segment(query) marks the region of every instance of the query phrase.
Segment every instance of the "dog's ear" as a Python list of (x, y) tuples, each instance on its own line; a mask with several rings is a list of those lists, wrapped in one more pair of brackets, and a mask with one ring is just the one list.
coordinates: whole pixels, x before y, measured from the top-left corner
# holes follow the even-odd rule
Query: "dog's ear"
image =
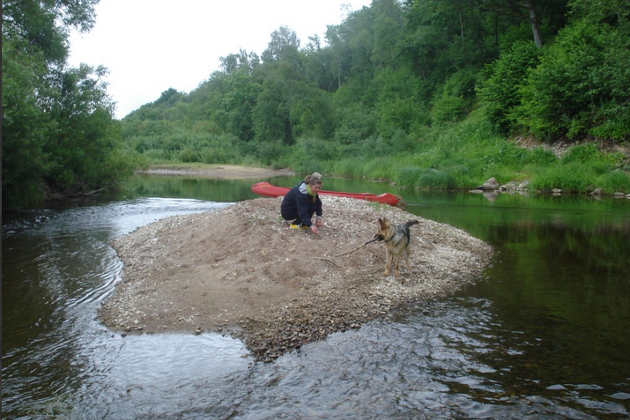
[(384, 218), (378, 218), (378, 222), (381, 228), (384, 228), (386, 225), (386, 219)]

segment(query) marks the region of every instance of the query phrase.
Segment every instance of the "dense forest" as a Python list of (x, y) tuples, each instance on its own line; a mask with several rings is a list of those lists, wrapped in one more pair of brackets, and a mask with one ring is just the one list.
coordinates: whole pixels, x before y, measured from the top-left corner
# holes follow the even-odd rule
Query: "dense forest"
[[(625, 0), (373, 0), (371, 6), (349, 13), (341, 24), (328, 26), (324, 40), (314, 35), (303, 45), (292, 29), (283, 26), (272, 33), (267, 48), (260, 54), (241, 50), (221, 58), (221, 67), (189, 93), (168, 89), (154, 102), (144, 105), (120, 121), (112, 120), (101, 69), (65, 69), (63, 65), (63, 33), (50, 37), (29, 30), (45, 21), (23, 22), (27, 2), (4, 2), (3, 15), (11, 11), (8, 25), (3, 21), (3, 136), (10, 136), (10, 145), (3, 149), (3, 206), (7, 174), (9, 187), (74, 186), (97, 188), (115, 180), (132, 165), (185, 162), (226, 163), (294, 168), (298, 173), (316, 171), (333, 175), (392, 180), (402, 187), (443, 190), (472, 188), (492, 176), (501, 182), (529, 180), (531, 188), (585, 193), (601, 187), (605, 193), (630, 192), (630, 159), (627, 152), (630, 136), (630, 4)], [(65, 19), (73, 14), (69, 4), (84, 7), (91, 2), (51, 1)], [(87, 13), (65, 23), (89, 29), (94, 17)], [(8, 73), (12, 96), (5, 101), (5, 86)], [(553, 152), (558, 143), (565, 146), (562, 154)], [(5, 153), (10, 167), (5, 173)]]

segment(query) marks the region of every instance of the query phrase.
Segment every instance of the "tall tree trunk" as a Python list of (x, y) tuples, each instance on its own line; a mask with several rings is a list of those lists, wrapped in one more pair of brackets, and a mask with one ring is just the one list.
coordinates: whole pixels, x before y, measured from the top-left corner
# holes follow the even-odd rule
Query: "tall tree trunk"
[(460, 22), (460, 26), (461, 36), (462, 46), (464, 43), (464, 28), (462, 16), (461, 11), (460, 9), (458, 12)]
[(531, 25), (535, 43), (537, 47), (542, 47), (542, 40), (539, 27), (538, 18), (532, 0), (526, 0), (525, 5), (529, 13), (529, 17)]

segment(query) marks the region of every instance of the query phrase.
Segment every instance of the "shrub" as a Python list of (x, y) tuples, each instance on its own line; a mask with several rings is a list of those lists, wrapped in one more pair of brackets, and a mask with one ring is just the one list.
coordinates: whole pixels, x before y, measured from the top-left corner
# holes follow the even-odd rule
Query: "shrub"
[(448, 78), (444, 84), (441, 92), (434, 97), (431, 113), (433, 123), (438, 125), (447, 122), (455, 122), (460, 120), (471, 110), (471, 106), (475, 93), (475, 87), (477, 80), (477, 72), (469, 69), (464, 69), (455, 73)]
[(555, 42), (547, 49), (538, 66), (530, 72), (526, 85), (521, 89), (522, 103), (518, 110), (518, 120), (535, 135), (544, 139), (551, 139), (560, 136), (571, 138), (588, 135), (596, 135), (622, 140), (630, 135), (630, 118), (628, 114), (630, 91), (630, 72), (627, 67), (630, 60), (630, 36), (622, 34), (622, 26), (615, 28), (605, 24), (591, 24), (581, 21), (562, 30)]
[(580, 192), (589, 190), (595, 184), (596, 177), (587, 165), (575, 162), (564, 165), (556, 165), (543, 170), (532, 178), (530, 187), (544, 191), (549, 191), (555, 188), (559, 188), (564, 192)]
[(198, 162), (200, 159), (199, 153), (188, 147), (183, 148), (179, 153), (179, 160), (183, 162)]
[(440, 171), (433, 169), (427, 169), (422, 172), (418, 179), (418, 187), (421, 189), (429, 190), (431, 189), (442, 190), (446, 190), (452, 188), (453, 182), (451, 176), (447, 171)]
[(398, 186), (405, 188), (414, 187), (418, 187), (418, 181), (423, 171), (422, 169), (414, 167), (402, 167), (398, 173), (395, 180)]
[(503, 53), (499, 59), (492, 65), (488, 67), (491, 74), (480, 89), (480, 93), (489, 119), (495, 125), (504, 133), (510, 132), (515, 126), (516, 118), (512, 111), (521, 103), (521, 95), (519, 90), (527, 81), (527, 72), (538, 64), (540, 53), (540, 49), (536, 47), (534, 43), (521, 41), (513, 44), (510, 51)]
[(562, 157), (560, 161), (565, 164), (573, 162), (577, 162), (582, 163), (590, 161), (596, 159), (598, 154), (600, 153), (597, 147), (594, 143), (584, 143), (586, 144), (577, 145), (570, 148), (567, 151)]
[(619, 170), (609, 172), (605, 173), (599, 176), (596, 181), (596, 186), (601, 187), (603, 191), (607, 193), (622, 192), (626, 193), (630, 192), (630, 174)]
[(552, 150), (546, 150), (542, 147), (537, 147), (531, 150), (530, 161), (532, 163), (540, 165), (547, 165), (552, 164), (558, 161), (558, 159), (555, 155)]
[(335, 131), (334, 137), (337, 142), (341, 144), (348, 144), (357, 143), (367, 138), (376, 131), (377, 122), (378, 116), (373, 110), (369, 110), (360, 104), (355, 104), (343, 108), (339, 111), (341, 122)]

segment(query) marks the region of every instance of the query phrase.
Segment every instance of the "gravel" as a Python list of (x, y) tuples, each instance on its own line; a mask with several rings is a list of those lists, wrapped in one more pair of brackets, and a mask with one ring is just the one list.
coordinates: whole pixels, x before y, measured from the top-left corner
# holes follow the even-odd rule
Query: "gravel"
[[(240, 202), (217, 211), (167, 218), (142, 227), (112, 243), (124, 263), (122, 280), (99, 311), (99, 319), (111, 329), (126, 334), (177, 332), (199, 333), (218, 332), (242, 339), (255, 360), (269, 362), (286, 352), (296, 350), (310, 342), (324, 339), (332, 333), (360, 327), (364, 323), (410, 303), (446, 295), (482, 278), (483, 270), (489, 263), (493, 250), (489, 245), (459, 229), (415, 216), (398, 208), (352, 199), (323, 196), (324, 222), (319, 235), (291, 228), (279, 215), (281, 198), (261, 198)], [(343, 256), (374, 237), (378, 217), (386, 217), (397, 224), (416, 218), (420, 223), (412, 227), (412, 250), (409, 269), (401, 262), (400, 276), (384, 276), (385, 250), (383, 243), (371, 243)]]

